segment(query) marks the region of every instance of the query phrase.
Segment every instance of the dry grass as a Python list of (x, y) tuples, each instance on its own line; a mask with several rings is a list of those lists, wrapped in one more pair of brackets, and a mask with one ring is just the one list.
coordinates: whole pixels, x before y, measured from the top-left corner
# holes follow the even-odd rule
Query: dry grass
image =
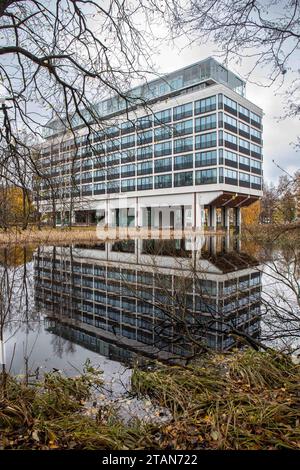
[[(65, 228), (43, 228), (40, 230), (33, 226), (25, 230), (15, 228), (5, 231), (0, 229), (0, 246), (35, 244), (53, 245), (58, 244), (81, 243), (93, 243), (101, 241), (110, 240), (114, 241), (118, 240), (138, 238), (142, 239), (146, 238), (169, 239), (181, 238), (183, 236), (189, 237), (196, 234), (202, 236), (204, 232), (201, 230), (196, 232), (188, 229), (183, 232), (182, 230), (160, 229), (137, 228), (133, 227), (103, 228), (97, 228), (93, 226)], [(218, 234), (224, 233), (219, 230)]]
[(0, 449), (34, 449), (38, 450), (59, 449), (136, 449), (140, 447), (147, 447), (151, 437), (151, 430), (139, 423), (128, 426), (118, 419), (113, 409), (108, 413), (102, 413), (100, 408), (93, 408), (90, 403), (91, 391), (94, 387), (101, 387), (102, 381), (97, 372), (89, 366), (81, 376), (74, 378), (67, 378), (58, 373), (48, 373), (41, 382), (29, 385), (23, 384), (8, 376), (5, 391), (0, 400)]
[(23, 231), (21, 230), (0, 231), (0, 246), (35, 244), (45, 244), (43, 245), (78, 243), (94, 243), (99, 241), (95, 227), (72, 228), (71, 230), (67, 229), (54, 228), (44, 228), (40, 231), (34, 227)]
[(126, 423), (119, 418), (113, 404), (107, 414), (107, 405), (103, 408), (93, 408), (90, 400), (93, 387), (102, 387), (101, 375), (89, 365), (82, 376), (67, 379), (58, 373), (46, 374), (42, 382), (26, 385), (10, 377), (0, 396), (0, 449), (133, 449), (227, 449), (242, 450), (300, 448), (300, 366), (293, 364), (289, 358), (272, 352), (261, 353), (248, 350), (229, 354), (205, 356), (190, 366), (169, 366), (158, 364), (154, 369), (134, 370), (132, 377), (132, 391), (140, 397), (150, 397), (153, 403), (168, 408), (172, 415), (172, 420), (162, 424), (147, 424), (137, 419)]
[(300, 449), (300, 366), (292, 363), (289, 358), (271, 353), (258, 353), (250, 350), (242, 353), (238, 352), (226, 356), (214, 355), (188, 367), (162, 366), (153, 372), (136, 370), (132, 377), (132, 387), (139, 395), (149, 395), (153, 402), (169, 408), (173, 415), (173, 422), (162, 427), (157, 445), (161, 448), (169, 447), (177, 449), (193, 449), (197, 448), (220, 449), (278, 449), (283, 448)]

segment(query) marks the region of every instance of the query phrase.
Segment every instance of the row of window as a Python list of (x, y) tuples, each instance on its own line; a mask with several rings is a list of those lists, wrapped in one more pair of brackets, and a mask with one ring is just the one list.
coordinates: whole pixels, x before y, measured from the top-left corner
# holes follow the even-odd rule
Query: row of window
[[(172, 123), (172, 117), (174, 122), (200, 114), (217, 110), (216, 95), (210, 97), (181, 105), (158, 112), (152, 115), (144, 116), (135, 120), (126, 121), (119, 126), (113, 126), (90, 135), (79, 136), (76, 140), (76, 145), (81, 146), (89, 145), (93, 142), (94, 144), (106, 138), (111, 138), (127, 134), (136, 130), (140, 130), (149, 129), (154, 124), (155, 126)], [(219, 107), (247, 122), (251, 125), (260, 128), (261, 126), (261, 117), (243, 106), (223, 95), (218, 96)], [(47, 147), (43, 153), (46, 157), (52, 151), (53, 155), (59, 151), (67, 151), (75, 147), (74, 141), (71, 139), (68, 141), (52, 145), (51, 150)], [(215, 116), (208, 119), (198, 120), (196, 124), (199, 129), (211, 128), (214, 124), (208, 121), (215, 120)], [(174, 125), (174, 135), (179, 135), (175, 133), (189, 132), (184, 126), (191, 127), (191, 123), (182, 126), (179, 122)], [(143, 144), (150, 138), (150, 134), (141, 132), (138, 136), (138, 144)], [(122, 137), (122, 146), (132, 145), (134, 136)], [(236, 127), (236, 119), (230, 117), (224, 113), (224, 121)], [(240, 129), (248, 133), (250, 125), (240, 123)], [(163, 133), (163, 129), (155, 130), (155, 138), (159, 139)], [(261, 140), (261, 135), (259, 131), (252, 130), (252, 135)], [(116, 144), (113, 140), (106, 144), (113, 149)]]
[[(119, 179), (120, 177), (124, 178), (137, 175), (148, 175), (154, 172), (157, 173), (191, 168), (196, 167), (213, 166), (217, 164), (217, 150), (207, 150), (209, 151), (196, 152), (194, 157), (192, 153), (181, 155), (175, 155), (173, 158), (168, 156), (154, 161), (143, 161), (138, 163), (134, 163), (92, 171), (76, 174), (74, 178), (76, 184), (100, 181)], [(243, 156), (226, 149), (219, 149), (219, 165), (225, 165), (261, 175), (262, 171), (262, 164), (260, 161)], [(52, 178), (52, 184), (63, 185), (68, 185), (68, 179), (63, 180), (58, 176)], [(46, 188), (48, 183), (43, 183), (41, 188)]]
[[(81, 162), (77, 161), (73, 167), (69, 164), (61, 166), (62, 173), (66, 173), (73, 170), (77, 172), (99, 167), (118, 165), (121, 163), (131, 162), (136, 160), (146, 160), (155, 157), (160, 157), (175, 154), (194, 151), (194, 149), (200, 150), (217, 146), (217, 136), (219, 137), (219, 146), (224, 146), (230, 149), (235, 150), (250, 156), (261, 159), (262, 157), (262, 148), (254, 143), (226, 131), (219, 131), (218, 136), (216, 131), (197, 135), (196, 134), (195, 138), (191, 136), (157, 143), (154, 145), (149, 145), (135, 149), (130, 149), (120, 152), (118, 151), (107, 156), (101, 156), (84, 160)], [(54, 176), (58, 174), (58, 168), (50, 170), (50, 175)]]
[[(81, 187), (87, 192), (92, 192), (94, 186), (94, 193), (99, 194), (107, 192), (124, 192), (139, 190), (153, 189), (153, 182), (155, 190), (156, 189), (172, 187), (189, 186), (205, 184), (212, 184), (218, 182), (217, 173), (217, 168), (211, 168), (203, 170), (191, 171), (175, 173), (174, 174), (170, 173), (161, 175), (149, 176), (138, 178), (131, 178), (116, 182), (116, 181), (105, 183), (90, 184)], [(247, 183), (250, 185), (254, 185), (261, 187), (261, 177), (255, 175), (242, 172), (221, 167), (219, 170), (219, 181), (230, 184)]]

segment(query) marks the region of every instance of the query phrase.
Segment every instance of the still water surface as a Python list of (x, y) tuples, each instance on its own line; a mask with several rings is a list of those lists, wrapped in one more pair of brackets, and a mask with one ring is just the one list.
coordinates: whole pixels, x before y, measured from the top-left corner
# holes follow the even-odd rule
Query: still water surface
[(239, 239), (221, 236), (205, 236), (191, 239), (165, 240), (158, 239), (113, 241), (92, 246), (78, 245), (58, 247), (15, 248), (2, 250), (1, 255), (1, 323), (4, 343), (6, 368), (15, 374), (30, 373), (38, 377), (45, 370), (61, 370), (70, 375), (77, 374), (87, 359), (103, 370), (106, 382), (114, 393), (121, 393), (127, 386), (130, 375), (128, 369), (133, 361), (141, 361), (145, 358), (155, 358), (168, 361), (190, 358), (208, 347), (217, 350), (227, 350), (244, 344), (234, 331), (239, 331), (256, 340), (261, 337), (261, 309), (263, 270), (255, 246), (242, 246)]

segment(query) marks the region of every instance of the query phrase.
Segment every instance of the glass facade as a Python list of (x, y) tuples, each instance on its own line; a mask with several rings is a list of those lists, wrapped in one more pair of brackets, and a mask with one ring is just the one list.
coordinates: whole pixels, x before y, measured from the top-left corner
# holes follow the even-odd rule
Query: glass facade
[[(203, 84), (205, 86), (208, 82), (219, 83), (223, 84), (243, 96), (245, 88), (245, 82), (220, 64), (213, 58), (206, 59), (169, 74), (159, 79), (151, 81), (147, 84), (135, 88), (125, 93), (127, 99), (116, 96), (103, 101), (94, 106), (93, 115), (99, 115), (102, 119), (116, 113), (127, 112), (130, 107), (138, 104), (142, 104), (146, 101), (155, 101), (164, 96), (176, 95), (192, 87)], [(53, 120), (48, 123), (48, 127), (44, 134), (45, 139), (65, 130), (64, 123), (60, 120)], [(79, 115), (75, 115), (72, 119), (72, 125), (81, 127), (85, 124)], [(94, 118), (87, 110), (83, 110), (82, 114), (87, 122), (91, 122)], [(147, 117), (141, 119), (141, 125), (148, 121)], [(126, 125), (123, 128), (126, 133)]]
[[(58, 144), (51, 144), (43, 150), (41, 164), (56, 186), (63, 186), (63, 195), (68, 198), (71, 191), (78, 196), (88, 196), (142, 191), (175, 187), (183, 187), (217, 183), (228, 184), (243, 188), (262, 189), (262, 124), (260, 116), (236, 101), (223, 94), (212, 94), (205, 98), (191, 100), (191, 95), (186, 94), (186, 103), (176, 106), (176, 100), (166, 102), (166, 109), (112, 126), (103, 131), (77, 138), (76, 143), (71, 139)], [(49, 182), (41, 182), (41, 195), (44, 200), (49, 199)], [(76, 188), (71, 183), (70, 170), (75, 176)], [(61, 198), (62, 192), (58, 191), (54, 197)], [(185, 173), (180, 170), (190, 170)]]

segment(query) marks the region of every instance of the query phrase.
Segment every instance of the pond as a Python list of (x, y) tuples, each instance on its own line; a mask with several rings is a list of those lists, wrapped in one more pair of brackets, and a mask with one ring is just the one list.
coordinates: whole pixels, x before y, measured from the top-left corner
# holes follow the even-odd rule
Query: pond
[[(300, 282), (297, 274), (288, 286), (291, 259), (281, 254), (270, 257), (262, 247), (230, 236), (206, 236), (178, 239), (138, 239), (114, 240), (92, 245), (18, 247), (1, 249), (1, 300), (0, 311), (2, 343), (1, 359), (7, 370), (16, 375), (23, 374), (39, 377), (44, 371), (61, 370), (68, 375), (78, 374), (87, 359), (102, 370), (110, 393), (121, 393), (127, 387), (130, 376), (130, 368), (135, 361), (144, 362), (147, 358), (173, 362), (188, 361), (197, 354), (210, 350), (226, 351), (249, 344), (260, 347), (260, 342), (278, 341), (279, 336), (270, 337), (270, 324), (276, 325), (276, 332), (281, 331), (280, 321), (273, 318), (275, 306), (280, 305), (282, 317), (285, 308), (293, 302), (293, 313), (298, 317), (298, 301), (293, 282)], [(298, 336), (297, 324), (293, 324), (294, 334), (285, 336), (295, 342)]]

